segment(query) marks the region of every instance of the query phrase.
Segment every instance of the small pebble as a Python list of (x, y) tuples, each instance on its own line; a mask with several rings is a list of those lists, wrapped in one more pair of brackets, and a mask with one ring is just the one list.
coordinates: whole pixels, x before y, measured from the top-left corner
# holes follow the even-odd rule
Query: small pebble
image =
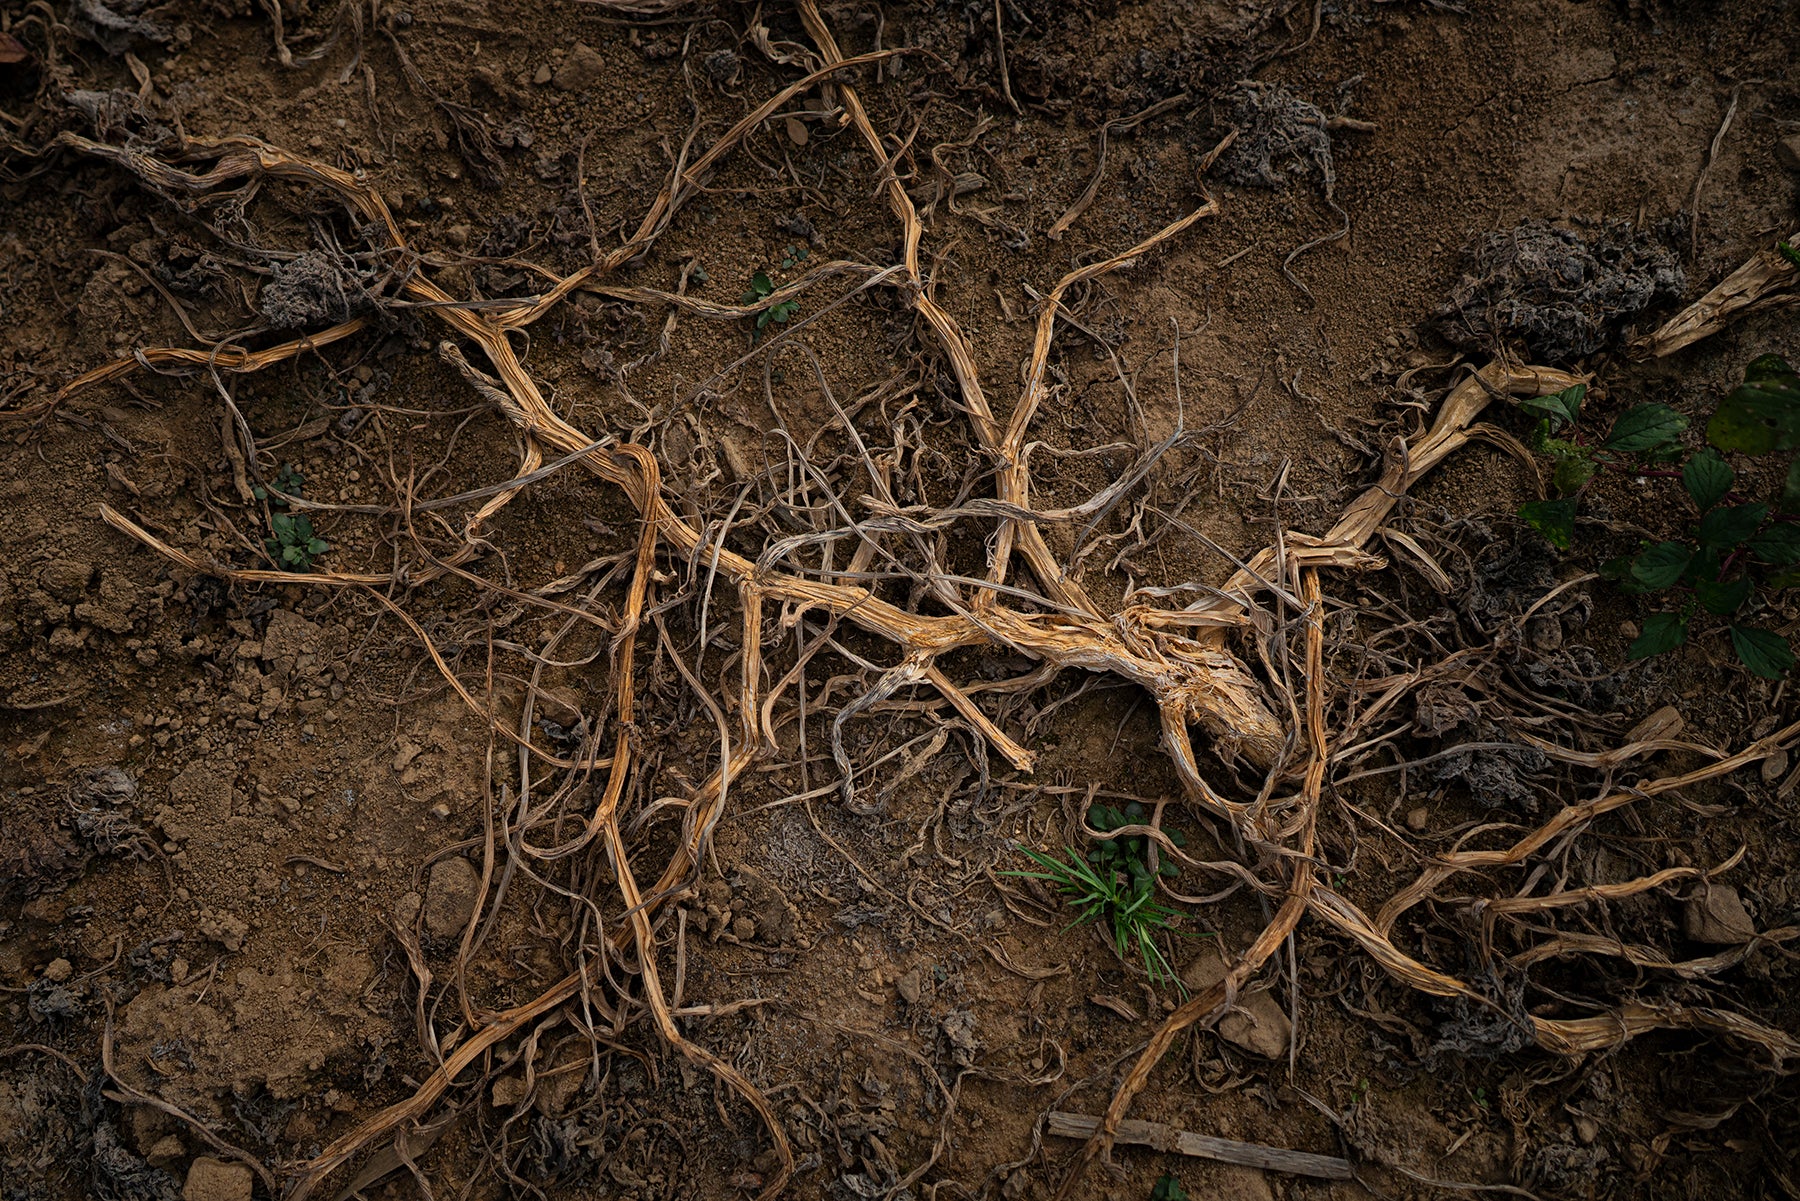
[(1427, 828), (1429, 817), (1428, 809), (1423, 806), (1412, 808), (1406, 815), (1406, 823), (1409, 829), (1415, 832), (1422, 832)]
[(56, 958), (44, 970), (43, 977), (53, 983), (63, 983), (70, 979), (73, 974), (73, 966), (67, 958)]

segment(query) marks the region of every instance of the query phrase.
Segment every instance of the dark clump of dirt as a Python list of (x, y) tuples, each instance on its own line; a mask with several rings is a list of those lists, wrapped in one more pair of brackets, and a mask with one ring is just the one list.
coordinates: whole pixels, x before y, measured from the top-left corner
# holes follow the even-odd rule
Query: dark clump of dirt
[(336, 248), (320, 246), (304, 252), (285, 264), (276, 264), (268, 281), (260, 289), (258, 307), (273, 329), (282, 330), (304, 328), (343, 322), (370, 309), (370, 298), (353, 259)]
[(1510, 231), (1485, 233), (1467, 247), (1465, 273), (1437, 314), (1437, 330), (1458, 349), (1492, 351), (1518, 343), (1532, 361), (1563, 365), (1616, 345), (1639, 314), (1679, 297), (1686, 286), (1686, 275), (1671, 245), (1679, 219), (1645, 229), (1614, 221), (1599, 223), (1586, 232), (1531, 218)]
[(1328, 197), (1334, 192), (1336, 177), (1326, 115), (1322, 110), (1283, 87), (1245, 84), (1230, 118), (1240, 132), (1235, 142), (1219, 160), (1219, 172), (1226, 180), (1241, 185), (1284, 189), (1291, 178), (1314, 180)]

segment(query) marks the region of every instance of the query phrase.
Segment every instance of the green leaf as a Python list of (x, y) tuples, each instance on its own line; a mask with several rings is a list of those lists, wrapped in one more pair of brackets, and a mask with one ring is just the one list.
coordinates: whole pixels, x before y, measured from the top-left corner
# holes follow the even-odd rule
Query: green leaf
[(1704, 515), (1694, 531), (1702, 546), (1724, 549), (1729, 549), (1738, 546), (1755, 534), (1769, 514), (1770, 505), (1760, 502), (1717, 509)]
[(1780, 590), (1793, 587), (1800, 586), (1800, 569), (1772, 573), (1764, 578), (1763, 585), (1767, 590)]
[(1796, 459), (1789, 467), (1777, 506), (1777, 511), (1783, 514), (1800, 514), (1800, 459)]
[(1529, 501), (1520, 507), (1517, 515), (1559, 549), (1567, 550), (1572, 546), (1576, 502), (1572, 499)]
[(1649, 615), (1644, 622), (1643, 632), (1630, 645), (1627, 651), (1627, 658), (1634, 661), (1665, 653), (1685, 643), (1687, 634), (1687, 619), (1681, 614), (1670, 612), (1657, 612)]
[(1688, 419), (1668, 406), (1660, 404), (1643, 404), (1628, 410), (1617, 419), (1603, 445), (1608, 449), (1624, 453), (1641, 453), (1651, 451), (1671, 443), (1688, 426)]
[(1800, 446), (1800, 378), (1782, 357), (1768, 354), (1753, 361), (1745, 370), (1745, 381), (1723, 401), (1706, 428), (1709, 442), (1722, 449), (1758, 454)]
[(1751, 673), (1763, 678), (1780, 679), (1795, 662), (1795, 657), (1786, 640), (1774, 632), (1757, 628), (1733, 625), (1730, 629), (1732, 643), (1739, 659)]
[(1553, 473), (1553, 482), (1558, 491), (1567, 494), (1576, 492), (1598, 472), (1599, 468), (1584, 456), (1558, 458)]
[(1636, 557), (1631, 566), (1631, 575), (1640, 585), (1653, 590), (1671, 587), (1680, 580), (1693, 558), (1693, 548), (1683, 543), (1667, 541), (1649, 547)]
[(1778, 240), (1776, 247), (1779, 254), (1789, 262), (1800, 267), (1800, 249), (1785, 240)]
[(773, 292), (774, 286), (768, 275), (759, 269), (752, 277), (751, 286), (758, 295), (766, 297)]
[(1695, 582), (1695, 594), (1700, 603), (1708, 612), (1721, 616), (1728, 616), (1738, 610), (1748, 600), (1751, 590), (1751, 582), (1746, 575), (1731, 581), (1701, 580)]
[(1149, 1201), (1189, 1201), (1189, 1195), (1176, 1177), (1170, 1174), (1163, 1174), (1155, 1183)]
[(1716, 451), (1709, 448), (1692, 457), (1683, 469), (1682, 477), (1685, 488), (1697, 507), (1704, 513), (1720, 502), (1730, 490), (1735, 478), (1735, 472)]
[(805, 261), (809, 256), (809, 249), (803, 245), (796, 249), (794, 257), (801, 261)]
[(1776, 524), (1754, 535), (1747, 544), (1750, 552), (1763, 562), (1779, 566), (1788, 566), (1800, 562), (1800, 527), (1792, 524)]
[(1546, 396), (1525, 398), (1520, 401), (1521, 408), (1569, 424), (1575, 424), (1578, 420), (1580, 409), (1587, 390), (1586, 385), (1576, 384), (1564, 390)]

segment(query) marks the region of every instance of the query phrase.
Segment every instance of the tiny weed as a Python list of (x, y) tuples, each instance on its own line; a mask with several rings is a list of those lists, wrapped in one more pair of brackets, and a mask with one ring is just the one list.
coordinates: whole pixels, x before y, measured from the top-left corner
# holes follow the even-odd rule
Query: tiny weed
[[(785, 324), (799, 311), (799, 301), (795, 299), (781, 302), (769, 306), (757, 315), (752, 337), (753, 341), (763, 332), (770, 323)], [(741, 295), (740, 304), (747, 305), (756, 304), (773, 294), (777, 287), (765, 271), (759, 270), (752, 276), (749, 288)], [(806, 259), (806, 249), (789, 246), (782, 264), (783, 269), (789, 269), (798, 261)]]
[(274, 492), (260, 486), (254, 489), (255, 498), (268, 502), (271, 508), (270, 520), (272, 535), (264, 539), (266, 551), (283, 569), (299, 572), (310, 571), (316, 558), (330, 550), (329, 544), (317, 537), (309, 518), (303, 514), (293, 514), (285, 511), (288, 507), (287, 497), (301, 497), (305, 481), (303, 476), (291, 465), (283, 467), (274, 482)]
[(1776, 502), (1755, 501), (1734, 491), (1738, 475), (1720, 451), (1756, 456), (1800, 448), (1800, 378), (1782, 358), (1768, 354), (1749, 364), (1744, 382), (1722, 402), (1705, 427), (1710, 446), (1689, 455), (1678, 441), (1689, 422), (1679, 413), (1661, 404), (1639, 405), (1620, 415), (1603, 441), (1590, 442), (1578, 427), (1586, 388), (1580, 385), (1520, 404), (1540, 417), (1532, 437), (1534, 448), (1551, 458), (1556, 498), (1523, 504), (1519, 516), (1564, 551), (1572, 547), (1578, 503), (1591, 481), (1605, 470), (1628, 470), (1646, 478), (1679, 478), (1697, 516), (1682, 539), (1643, 544), (1637, 553), (1604, 562), (1599, 573), (1633, 596), (1670, 592), (1675, 608), (1650, 613), (1626, 654), (1634, 661), (1670, 651), (1686, 642), (1695, 617), (1702, 612), (1725, 619), (1733, 649), (1743, 666), (1758, 677), (1780, 678), (1796, 661), (1786, 639), (1776, 632), (1743, 623), (1740, 615), (1765, 593), (1800, 584), (1800, 523), (1800, 459), (1791, 464)]
[[(1066, 860), (1028, 848), (1019, 848), (1041, 871), (1008, 871), (1003, 874), (1043, 881), (1054, 886), (1078, 914), (1068, 928), (1105, 921), (1118, 956), (1127, 962), (1135, 952), (1154, 984), (1174, 981), (1173, 968), (1156, 938), (1170, 929), (1179, 912), (1155, 899), (1154, 882), (1156, 874), (1175, 875), (1176, 869), (1166, 862), (1153, 872), (1148, 859), (1148, 839), (1140, 834), (1105, 840), (1084, 857), (1073, 848), (1066, 848)], [(1089, 808), (1088, 823), (1104, 833), (1145, 822), (1144, 807), (1134, 802), (1122, 810), (1102, 804)], [(1177, 847), (1186, 840), (1177, 831), (1163, 831)]]
[(1186, 1192), (1178, 1178), (1171, 1174), (1165, 1173), (1157, 1179), (1150, 1195), (1150, 1201), (1189, 1201), (1190, 1195)]

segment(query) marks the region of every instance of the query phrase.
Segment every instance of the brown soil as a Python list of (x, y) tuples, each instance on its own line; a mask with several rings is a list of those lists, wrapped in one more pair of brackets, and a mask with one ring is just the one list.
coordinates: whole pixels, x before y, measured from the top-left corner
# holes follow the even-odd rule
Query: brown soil
[[(626, 922), (608, 854), (508, 855), (526, 780), (540, 848), (574, 837), (604, 778), (532, 765), (442, 680), (418, 633), (501, 722), (560, 757), (614, 746), (611, 634), (568, 613), (618, 618), (639, 523), (621, 492), (566, 469), (526, 488), (481, 530), (480, 580), (409, 581), (456, 545), (471, 508), (381, 512), (510, 479), (520, 463), (514, 428), (435, 352), (444, 328), (370, 268), (372, 245), (324, 189), (278, 184), (185, 210), (112, 162), (49, 145), (59, 131), (170, 156), (178, 139), (246, 134), (352, 172), (380, 191), (431, 279), (462, 300), (532, 297), (628, 237), (691, 135), (688, 161), (805, 68), (811, 44), (787, 5), (679, 4), (641, 19), (585, 4), (283, 2), (284, 67), (266, 5), (0, 4), (0, 410), (37, 413), (0, 433), (0, 1197), (230, 1197), (245, 1185), (176, 1109), (267, 1168), (257, 1195), (418, 1084), (495, 1013), (531, 1001), (581, 962), (614, 975), (502, 1042), (433, 1104), (365, 1196), (754, 1196), (779, 1165), (758, 1115), (657, 1033), (632, 958), (597, 951)], [(1178, 429), (1184, 434), (1118, 508), (1047, 527), (1051, 548), (1108, 607), (1138, 590), (1218, 583), (1283, 529), (1321, 533), (1457, 376), (1437, 313), (1478, 237), (1532, 219), (1654, 232), (1685, 269), (1685, 301), (1793, 225), (1799, 179), (1774, 153), (1800, 122), (1790, 11), (1774, 0), (1284, 4), (1003, 2), (1004, 74), (987, 1), (831, 11), (844, 51), (914, 50), (852, 75), (925, 222), (922, 263), (995, 397), (1012, 396), (1043, 295), (1070, 268), (1123, 250), (1195, 207), (1201, 161), (1236, 122), (1241, 138), (1205, 177), (1221, 213), (1072, 297), (1049, 358), (1054, 392), (1032, 428), (1034, 504), (1078, 507)], [(846, 627), (810, 664), (778, 749), (739, 778), (692, 888), (658, 915), (663, 988), (683, 1036), (733, 1065), (769, 1100), (795, 1151), (790, 1197), (1050, 1197), (1080, 1144), (1041, 1134), (1046, 1111), (1100, 1113), (1183, 987), (1154, 984), (1032, 885), (997, 874), (1075, 839), (1084, 799), (1160, 802), (1197, 859), (1259, 861), (1182, 798), (1148, 695), (1116, 678), (1068, 670), (1035, 688), (974, 694), (989, 718), (1039, 756), (1018, 772), (933, 693), (901, 691), (841, 723), (858, 784), (846, 803), (832, 755), (833, 717), (864, 695), (892, 649)], [(1437, 1196), (1473, 1183), (1548, 1197), (1796, 1196), (1797, 1091), (1751, 1041), (1664, 1030), (1579, 1058), (1532, 1047), (1514, 1023), (1405, 988), (1349, 940), (1308, 921), (1222, 1024), (1180, 1038), (1130, 1112), (1186, 1131), (1350, 1158), (1361, 1181), (1320, 1181), (1121, 1146), (1072, 1195), (1143, 1199), (1166, 1171), (1203, 1197)], [(697, 524), (756, 511), (730, 547), (755, 559), (775, 535), (839, 525), (816, 486), (869, 488), (836, 406), (898, 471), (897, 502), (942, 507), (994, 494), (948, 366), (901, 296), (845, 276), (806, 290), (784, 340), (617, 290), (643, 287), (733, 306), (762, 269), (783, 286), (828, 259), (888, 266), (899, 250), (877, 163), (817, 87), (753, 130), (645, 256), (511, 338), (552, 407), (578, 429), (647, 444), (672, 509)], [(1622, 666), (1636, 603), (1588, 580), (1520, 619), (1592, 562), (1555, 556), (1510, 516), (1531, 485), (1515, 456), (1482, 443), (1420, 487), (1395, 522), (1449, 574), (1448, 590), (1396, 540), (1385, 570), (1325, 574), (1333, 721), (1368, 707), (1382, 678), (1440, 665), (1404, 704), (1411, 728), (1327, 775), (1318, 855), (1338, 890), (1372, 910), (1482, 821), (1518, 834), (1609, 782), (1517, 746), (1522, 733), (1596, 751), (1671, 704), (1690, 743), (1735, 748), (1795, 719), (1792, 693), (1739, 672), (1718, 636), (1651, 663)], [(1800, 918), (1793, 782), (1770, 762), (1609, 815), (1527, 872), (1459, 876), (1393, 931), (1409, 954), (1485, 987), (1516, 1014), (1582, 1018), (1633, 999), (1727, 1010), (1800, 1037), (1792, 957), (1775, 943), (1694, 975), (1581, 956), (1501, 976), (1519, 931), (1485, 937), (1475, 898), (1624, 881), (1744, 855), (1711, 891), (1690, 876), (1607, 905), (1532, 915), (1532, 929), (1597, 933), (1693, 961)], [(716, 768), (741, 614), (706, 564), (665, 552), (639, 652), (634, 777), (620, 813), (643, 873), (683, 838), (687, 798)], [(383, 589), (417, 631), (363, 590), (233, 582), (177, 565), (99, 520), (102, 501), (203, 562), (259, 568), (282, 467), (298, 472), (332, 572), (411, 573)], [(1700, 416), (1756, 353), (1800, 354), (1790, 309), (1650, 367), (1592, 353), (1597, 414), (1650, 398)], [(364, 313), (368, 329), (253, 375), (146, 369), (43, 408), (71, 378), (141, 347), (274, 344)], [(1273, 905), (1242, 891), (1183, 911), (1171, 954), (1193, 988), (1264, 929)], [(1618, 479), (1595, 497), (1614, 544), (1680, 520), (1669, 481)], [(936, 548), (951, 572), (985, 575), (992, 516), (959, 521)], [(991, 647), (944, 658), (953, 680), (994, 684), (1032, 670), (1026, 657)], [(1094, 175), (1100, 129), (1176, 97), (1136, 128), (1111, 130), (1097, 197), (1061, 236), (1050, 232)], [(824, 620), (781, 629), (769, 608), (770, 671), (785, 672)], [(1619, 772), (1615, 785), (1700, 767), (1702, 754), (1673, 750)], [(1216, 788), (1248, 800), (1260, 774), (1201, 752)], [(1694, 183), (1734, 95), (1736, 108), (1694, 213)], [(1298, 97), (1331, 128), (1267, 124)], [(1232, 879), (1188, 869), (1173, 888), (1212, 894)], [(823, 474), (793, 478), (792, 436)], [(247, 468), (225, 395), (256, 442)], [(561, 579), (556, 612), (525, 595)]]

